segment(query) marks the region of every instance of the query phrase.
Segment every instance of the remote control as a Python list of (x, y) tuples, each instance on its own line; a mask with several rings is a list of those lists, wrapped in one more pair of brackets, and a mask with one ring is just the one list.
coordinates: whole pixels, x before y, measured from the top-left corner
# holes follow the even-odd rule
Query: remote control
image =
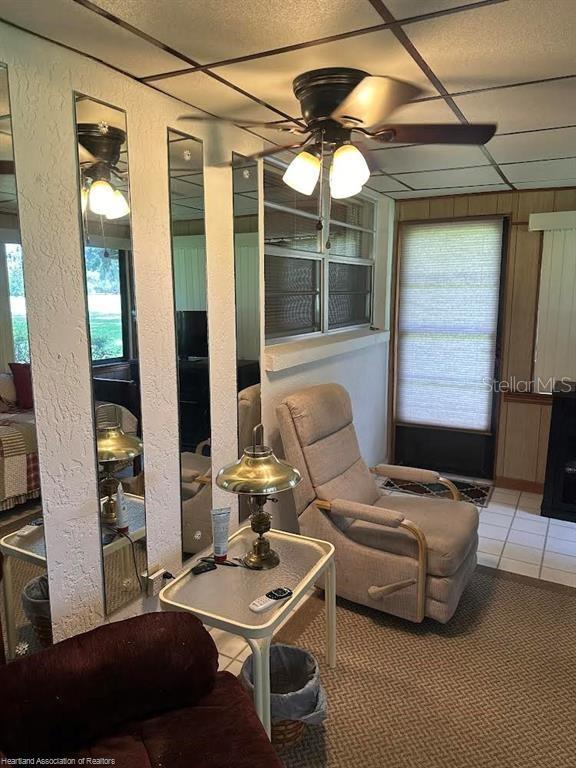
[(292, 589), (281, 587), (272, 590), (254, 600), (249, 606), (250, 610), (256, 613), (261, 613), (266, 611), (278, 604), (278, 602), (286, 599), (292, 596)]

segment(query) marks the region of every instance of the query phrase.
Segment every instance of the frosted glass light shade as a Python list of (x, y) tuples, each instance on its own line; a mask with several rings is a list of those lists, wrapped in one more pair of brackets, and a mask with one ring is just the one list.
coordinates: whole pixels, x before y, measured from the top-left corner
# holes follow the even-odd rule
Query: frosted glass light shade
[(318, 181), (320, 173), (320, 162), (319, 158), (304, 150), (294, 158), (286, 170), (283, 176), (283, 181), (294, 190), (306, 195), (311, 195)]
[(105, 215), (111, 209), (114, 204), (114, 191), (111, 185), (106, 180), (95, 180), (90, 187), (88, 195), (88, 204), (91, 211), (96, 214), (101, 215)]
[(86, 187), (82, 187), (81, 192), (81, 209), (83, 215), (86, 211), (88, 204), (88, 191)]
[(338, 148), (334, 153), (330, 173), (330, 185), (331, 195), (334, 199), (349, 197), (359, 193), (363, 185), (370, 178), (370, 170), (361, 152), (353, 145), (347, 144)]
[(330, 194), (333, 199), (341, 199), (351, 197), (360, 193), (362, 189), (362, 185), (356, 186), (348, 181), (344, 180), (335, 183), (331, 177), (330, 182)]
[(109, 207), (106, 213), (106, 218), (110, 220), (121, 218), (130, 212), (130, 208), (126, 199), (120, 190), (115, 190), (113, 193), (112, 203)]

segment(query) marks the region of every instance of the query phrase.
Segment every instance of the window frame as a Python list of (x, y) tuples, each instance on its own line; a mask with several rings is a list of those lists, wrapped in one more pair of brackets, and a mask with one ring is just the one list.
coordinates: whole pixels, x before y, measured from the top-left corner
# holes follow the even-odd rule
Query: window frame
[[(89, 337), (90, 358), (93, 368), (118, 363), (127, 362), (137, 357), (137, 336), (135, 326), (136, 321), (134, 309), (134, 299), (131, 288), (133, 284), (131, 269), (130, 249), (122, 248), (117, 248), (118, 253), (122, 336), (123, 355), (119, 357), (92, 359), (92, 344), (90, 322), (90, 317), (88, 309), (88, 293), (86, 289), (86, 301), (87, 321)], [(104, 250), (104, 246), (91, 246), (100, 248)]]
[[(378, 195), (366, 190), (356, 197), (373, 205), (373, 222), (371, 228), (344, 222), (334, 217), (330, 218), (330, 187), (326, 183), (321, 206), (323, 229), (317, 232), (317, 251), (305, 251), (289, 247), (266, 243), (265, 222), (264, 226), (264, 256), (295, 258), (318, 262), (320, 266), (318, 309), (320, 330), (279, 336), (268, 336), (264, 325), (265, 344), (268, 346), (306, 339), (313, 339), (372, 327), (374, 319), (376, 261), (376, 250), (378, 238)], [(370, 289), (367, 293), (368, 299), (368, 320), (365, 322), (329, 328), (329, 272), (331, 263), (338, 263), (361, 266), (369, 270)], [(370, 257), (351, 257), (333, 254), (325, 247), (330, 238), (332, 223), (343, 228), (368, 234), (371, 238)], [(300, 218), (318, 221), (318, 215), (266, 200), (266, 186), (264, 178), (263, 193), (264, 210), (274, 210)], [(277, 159), (267, 159), (264, 163), (264, 172), (268, 169), (282, 171), (288, 166)]]

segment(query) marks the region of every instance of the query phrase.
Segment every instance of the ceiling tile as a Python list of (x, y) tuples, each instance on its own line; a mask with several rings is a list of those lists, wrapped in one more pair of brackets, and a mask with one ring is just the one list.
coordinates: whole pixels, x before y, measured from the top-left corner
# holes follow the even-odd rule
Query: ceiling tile
[(478, 147), (441, 145), (419, 145), (391, 149), (377, 150), (373, 152), (375, 161), (388, 173), (396, 173), (442, 169), (460, 168), (475, 166), (487, 165), (488, 161), (482, 152)]
[[(510, 191), (509, 187), (503, 183), (501, 184), (457, 187), (449, 188), (432, 189), (426, 191), (426, 197), (431, 197), (466, 194), (483, 193), (505, 191)], [(402, 199), (423, 198), (422, 191), (407, 191), (405, 192), (392, 192), (387, 194), (397, 199)]]
[[(242, 118), (269, 121), (282, 119), (279, 115), (202, 72), (197, 72), (162, 80), (155, 83), (156, 87), (168, 94), (190, 104), (190, 109), (183, 105), (182, 114), (194, 114), (194, 109), (206, 111), (219, 116), (229, 116), (241, 120)], [(188, 122), (181, 124), (189, 134), (194, 134), (194, 122)]]
[(95, 0), (100, 7), (193, 59), (204, 64), (329, 36), (382, 23), (382, 18), (366, 0), (297, 0), (272, 4), (267, 0), (221, 0), (209, 3), (174, 0), (159, 2), (147, 0)]
[(445, 187), (451, 187), (471, 185), (497, 184), (501, 182), (501, 178), (492, 166), (481, 166), (475, 168), (405, 174), (399, 174), (395, 176), (399, 179), (415, 189), (431, 189)]
[(477, 2), (477, 0), (387, 0), (386, 6), (397, 19), (404, 19), (437, 11), (441, 11)]
[(16, 194), (16, 183), (15, 176), (11, 174), (2, 174), (0, 177), (0, 193), (3, 199), (7, 197), (14, 197)]
[(97, 123), (102, 122), (121, 129), (126, 132), (126, 114), (124, 110), (117, 108), (112, 105), (108, 106), (92, 99), (82, 97), (77, 99), (76, 104), (76, 119), (77, 123)]
[(499, 134), (543, 128), (553, 128), (565, 126), (576, 125), (576, 77), (568, 80), (507, 88), (501, 90), (484, 92), (455, 97), (455, 101), (470, 122), (497, 122)]
[(383, 175), (372, 175), (366, 184), (366, 186), (376, 191), (381, 192), (399, 191), (406, 190), (406, 186), (393, 178)]
[(71, 0), (52, 0), (48, 3), (44, 0), (3, 0), (1, 14), (3, 19), (40, 34), (54, 41), (64, 44), (138, 77), (171, 71), (182, 67), (182, 61), (147, 42)]
[(576, 178), (576, 158), (571, 159), (555, 160), (547, 160), (540, 162), (533, 162), (502, 165), (502, 170), (508, 179), (513, 182), (520, 181), (556, 181)]
[(502, 163), (542, 159), (549, 159), (572, 156), (576, 156), (576, 127), (570, 128), (539, 131), (522, 134), (513, 134), (494, 137), (488, 144), (488, 148), (496, 161)]
[(202, 169), (203, 165), (203, 142), (187, 136), (181, 136), (171, 132), (169, 135), (169, 162), (171, 175), (178, 175), (189, 174), (198, 169)]
[(567, 188), (576, 188), (576, 177), (569, 179), (565, 179), (561, 181), (549, 181), (545, 182), (541, 181), (525, 182), (518, 182), (514, 184), (519, 189), (527, 189), (550, 188), (560, 189)]
[(218, 74), (247, 91), (287, 113), (297, 117), (300, 113), (300, 108), (292, 90), (293, 79), (302, 72), (316, 68), (342, 66), (362, 69), (372, 74), (387, 75), (415, 83), (423, 88), (429, 96), (436, 92), (419, 68), (389, 30), (385, 30), (263, 58), (222, 67), (216, 70)]
[(576, 73), (575, 47), (576, 33), (576, 3), (571, 0), (511, 0), (460, 13), (415, 23), (404, 29), (420, 53), (448, 90), (452, 92), (567, 75)]
[(13, 160), (13, 153), (12, 138), (11, 133), (0, 132), (0, 160)]

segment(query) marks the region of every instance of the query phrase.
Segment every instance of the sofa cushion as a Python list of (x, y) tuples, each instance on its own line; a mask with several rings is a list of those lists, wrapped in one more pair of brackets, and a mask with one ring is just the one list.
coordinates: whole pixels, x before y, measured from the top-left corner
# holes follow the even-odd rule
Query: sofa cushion
[[(478, 512), (474, 505), (464, 502), (458, 502), (445, 499), (404, 495), (395, 496), (383, 495), (376, 501), (375, 506), (400, 512), (409, 520), (417, 524), (423, 531), (427, 539), (428, 559), (427, 570), (429, 574), (441, 577), (453, 575), (465, 559), (476, 540), (478, 524)], [(394, 529), (362, 521), (356, 520), (346, 529), (346, 535), (359, 544), (406, 556), (417, 557), (417, 545), (413, 535), (402, 529)]]
[(150, 613), (105, 625), (63, 641), (34, 655), (22, 658), (0, 668), (0, 750), (9, 756), (55, 752), (92, 741), (127, 723), (178, 707), (193, 705), (210, 691), (216, 678), (218, 652), (212, 639), (199, 620), (190, 614), (176, 613)]
[(88, 748), (65, 756), (78, 762), (80, 758), (113, 758), (118, 768), (213, 768), (229, 766), (236, 768), (281, 768), (281, 764), (257, 716), (250, 698), (236, 678), (228, 672), (218, 673), (214, 689), (194, 706), (174, 710), (128, 726), (91, 744)]

